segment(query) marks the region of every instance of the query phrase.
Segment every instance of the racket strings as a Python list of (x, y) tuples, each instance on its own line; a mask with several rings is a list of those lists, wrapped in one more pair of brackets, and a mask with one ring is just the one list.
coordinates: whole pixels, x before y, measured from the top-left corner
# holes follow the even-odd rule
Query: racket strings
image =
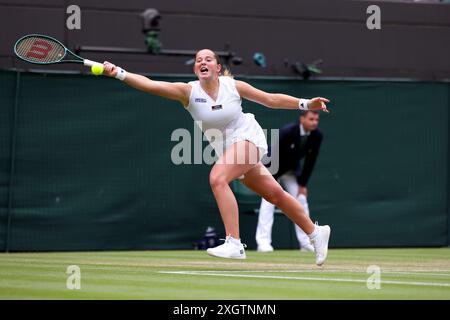
[(16, 52), (21, 58), (30, 62), (39, 63), (52, 63), (60, 61), (64, 57), (65, 53), (65, 48), (58, 43), (49, 39), (34, 36), (22, 39), (16, 46)]

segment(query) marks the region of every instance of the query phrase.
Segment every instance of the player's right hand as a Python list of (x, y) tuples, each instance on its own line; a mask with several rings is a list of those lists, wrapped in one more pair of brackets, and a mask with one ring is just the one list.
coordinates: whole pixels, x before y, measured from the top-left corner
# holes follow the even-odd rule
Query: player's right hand
[(330, 112), (327, 107), (326, 103), (331, 102), (328, 99), (320, 97), (311, 98), (308, 104), (308, 109), (311, 110), (321, 110), (328, 113)]
[(117, 67), (117, 66), (107, 61), (104, 61), (103, 65), (104, 69), (103, 74), (104, 75), (111, 77), (115, 77), (117, 73), (118, 68)]

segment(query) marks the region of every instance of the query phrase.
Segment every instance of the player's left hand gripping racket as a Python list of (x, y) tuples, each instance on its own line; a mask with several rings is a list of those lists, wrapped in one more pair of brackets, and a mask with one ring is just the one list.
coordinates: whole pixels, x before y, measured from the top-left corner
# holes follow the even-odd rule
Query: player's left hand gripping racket
[(37, 34), (31, 34), (22, 37), (14, 44), (14, 52), (20, 59), (30, 63), (43, 65), (69, 62), (70, 63), (80, 63), (90, 67), (97, 65), (103, 67), (102, 63), (97, 62), (80, 57), (72, 52), (59, 41), (51, 37)]

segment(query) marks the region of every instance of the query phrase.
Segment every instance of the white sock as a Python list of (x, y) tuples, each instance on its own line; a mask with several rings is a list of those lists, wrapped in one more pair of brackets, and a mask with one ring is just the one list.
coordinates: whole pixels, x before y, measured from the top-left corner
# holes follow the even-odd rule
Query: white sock
[(240, 239), (236, 239), (231, 236), (229, 236), (229, 240), (232, 244), (239, 245), (237, 246), (241, 245), (241, 241)]
[(308, 234), (309, 238), (312, 239), (316, 237), (318, 233), (319, 232), (318, 227), (317, 225), (313, 226), (315, 227), (313, 232), (310, 234)]

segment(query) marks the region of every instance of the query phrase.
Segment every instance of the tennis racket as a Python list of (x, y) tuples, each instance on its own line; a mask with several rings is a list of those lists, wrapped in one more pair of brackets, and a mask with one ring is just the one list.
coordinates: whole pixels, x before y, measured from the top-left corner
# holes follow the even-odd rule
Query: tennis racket
[(24, 36), (17, 41), (14, 46), (14, 52), (19, 59), (30, 63), (43, 65), (61, 63), (81, 63), (89, 67), (96, 65), (103, 67), (103, 64), (98, 62), (82, 58), (72, 52), (59, 41), (49, 36), (37, 34), (30, 34)]

